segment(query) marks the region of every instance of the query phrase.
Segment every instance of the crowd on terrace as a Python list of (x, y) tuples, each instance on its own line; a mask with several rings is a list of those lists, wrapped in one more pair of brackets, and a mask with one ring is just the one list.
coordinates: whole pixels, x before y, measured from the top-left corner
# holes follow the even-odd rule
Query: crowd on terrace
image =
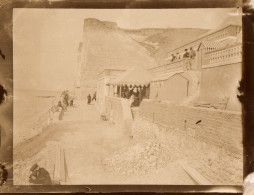
[[(192, 47), (191, 46), (189, 52), (188, 49), (185, 49), (185, 53), (183, 55), (184, 60), (185, 58), (189, 58), (194, 59), (196, 55), (196, 54)], [(179, 52), (175, 53), (177, 54), (171, 54), (172, 58), (171, 57), (171, 62), (173, 62), (177, 60), (180, 60), (181, 59), (181, 55), (180, 57)]]

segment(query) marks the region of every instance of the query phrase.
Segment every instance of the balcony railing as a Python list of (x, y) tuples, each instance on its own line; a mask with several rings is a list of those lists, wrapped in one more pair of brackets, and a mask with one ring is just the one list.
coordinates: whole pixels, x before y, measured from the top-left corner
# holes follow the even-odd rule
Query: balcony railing
[(227, 62), (225, 61), (236, 59), (240, 59), (242, 56), (242, 48), (241, 44), (237, 44), (239, 45), (231, 46), (231, 47), (218, 50), (213, 51), (211, 52), (207, 52), (206, 54), (206, 58), (207, 58), (206, 62), (209, 66), (209, 64), (213, 64), (223, 62)]

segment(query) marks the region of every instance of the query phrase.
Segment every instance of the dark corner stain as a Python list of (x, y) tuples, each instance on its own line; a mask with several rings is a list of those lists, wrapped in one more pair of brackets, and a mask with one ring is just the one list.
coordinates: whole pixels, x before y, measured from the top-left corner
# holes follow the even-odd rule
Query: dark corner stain
[(3, 54), (1, 48), (0, 50), (0, 55), (5, 61), (5, 55)]
[(2, 104), (5, 99), (5, 96), (7, 96), (7, 92), (5, 88), (0, 84), (0, 104)]
[(6, 169), (5, 165), (3, 165), (0, 161), (0, 186), (1, 186), (6, 183), (8, 176), (8, 171)]
[(239, 94), (237, 96), (238, 100), (242, 103), (244, 102), (244, 93), (245, 83), (243, 78), (239, 81), (239, 85), (237, 89)]
[(203, 121), (201, 120), (199, 120), (195, 123), (198, 124)]

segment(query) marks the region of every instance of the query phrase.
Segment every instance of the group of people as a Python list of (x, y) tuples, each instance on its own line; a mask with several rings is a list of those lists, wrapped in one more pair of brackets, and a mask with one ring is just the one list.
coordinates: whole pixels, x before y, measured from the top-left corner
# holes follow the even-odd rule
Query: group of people
[(74, 106), (74, 101), (72, 97), (71, 99), (68, 91), (68, 90), (64, 91), (63, 91), (60, 97), (60, 99), (57, 104), (56, 107), (56, 111), (60, 112), (59, 115), (59, 120), (62, 120), (63, 116), (65, 110), (67, 110), (67, 107), (70, 106)]
[(91, 103), (93, 100), (96, 101), (96, 93), (95, 91), (92, 98), (90, 94), (88, 94), (87, 99), (87, 104), (91, 104)]
[(62, 100), (58, 101), (58, 107), (60, 107), (64, 109), (62, 110), (66, 110), (68, 106), (73, 106), (74, 102), (75, 101), (71, 98), (70, 98), (68, 90), (67, 91), (63, 91), (61, 95), (61, 99)]
[[(192, 47), (191, 46), (188, 52), (188, 49), (185, 49), (185, 53), (183, 55), (183, 59), (190, 58), (190, 59), (194, 59), (196, 55), (196, 54)], [(177, 52), (175, 56), (175, 54), (171, 54), (172, 58), (171, 57), (171, 62), (178, 60), (182, 59), (181, 58), (181, 55), (180, 57), (179, 52)]]
[(120, 97), (123, 98), (130, 99), (131, 101), (131, 107), (135, 107), (139, 106), (143, 98), (145, 97), (146, 93), (146, 87), (138, 87), (136, 86), (132, 87), (124, 86), (121, 91)]

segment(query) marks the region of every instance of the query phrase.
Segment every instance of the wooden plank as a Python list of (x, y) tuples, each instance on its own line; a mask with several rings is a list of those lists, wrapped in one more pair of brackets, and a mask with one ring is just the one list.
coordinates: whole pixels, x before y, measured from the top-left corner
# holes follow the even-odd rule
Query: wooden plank
[(61, 182), (65, 182), (68, 180), (66, 178), (65, 165), (64, 153), (62, 147), (60, 149), (60, 180)]
[(179, 163), (184, 170), (185, 170), (188, 175), (200, 185), (212, 185), (210, 181), (209, 181), (193, 168), (189, 166), (186, 162), (180, 161), (179, 162)]

